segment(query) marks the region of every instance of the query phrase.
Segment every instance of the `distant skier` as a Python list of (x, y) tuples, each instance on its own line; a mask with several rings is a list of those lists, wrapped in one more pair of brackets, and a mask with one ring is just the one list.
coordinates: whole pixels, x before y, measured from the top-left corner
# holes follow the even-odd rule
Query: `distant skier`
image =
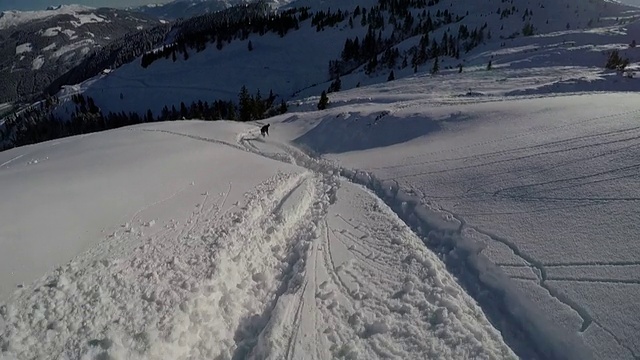
[(265, 135), (269, 135), (268, 131), (270, 124), (267, 124), (262, 127), (260, 131), (262, 136), (264, 137)]

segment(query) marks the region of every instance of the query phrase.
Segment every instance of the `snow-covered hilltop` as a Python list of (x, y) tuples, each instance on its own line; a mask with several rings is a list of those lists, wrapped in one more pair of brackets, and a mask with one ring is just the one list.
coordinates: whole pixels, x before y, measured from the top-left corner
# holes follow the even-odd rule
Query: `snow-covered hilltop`
[[(202, 359), (218, 356), (244, 358), (457, 358), (634, 359), (639, 350), (637, 313), (638, 248), (627, 240), (635, 237), (637, 177), (637, 94), (627, 93), (563, 95), (549, 91), (541, 81), (557, 75), (542, 68), (515, 73), (508, 70), (443, 75), (435, 88), (429, 74), (331, 94), (329, 110), (316, 111), (317, 97), (308, 98), (287, 113), (271, 119), (270, 137), (259, 137), (259, 123), (189, 121), (148, 124), (18, 148), (0, 153), (0, 193), (2, 197), (0, 238), (3, 242), (2, 287), (6, 304), (0, 307), (0, 342), (6, 359), (66, 354), (70, 358), (132, 357), (150, 359), (187, 356)], [(470, 86), (493, 90), (485, 94), (464, 92)], [(539, 89), (530, 95), (509, 95), (522, 88)], [(21, 286), (9, 297), (13, 283)]]

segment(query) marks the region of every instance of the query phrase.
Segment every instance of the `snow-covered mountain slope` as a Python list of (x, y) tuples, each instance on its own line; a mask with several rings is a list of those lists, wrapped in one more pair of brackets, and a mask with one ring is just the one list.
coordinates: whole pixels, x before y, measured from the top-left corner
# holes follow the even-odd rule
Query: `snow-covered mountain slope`
[[(12, 210), (2, 207), (2, 249), (25, 249), (3, 253), (2, 273), (32, 277), (24, 267), (57, 263), (78, 253), (71, 261), (17, 291), (0, 311), (0, 341), (3, 359), (55, 357), (74, 358), (284, 358), (420, 358), (433, 357), (457, 359), (469, 356), (496, 359), (516, 358), (482, 312), (447, 271), (444, 265), (379, 198), (364, 188), (341, 178), (330, 164), (312, 158), (286, 144), (257, 138), (254, 125), (223, 122), (182, 122), (140, 126), (3, 152), (8, 157), (0, 170), (2, 196), (14, 194)], [(29, 206), (32, 221), (46, 221), (40, 233), (28, 233), (29, 225), (10, 216), (24, 213), (20, 206)], [(56, 203), (51, 220), (42, 220), (43, 213)], [(45, 179), (47, 184), (24, 183), (24, 178)], [(3, 276), (2, 290), (6, 298), (9, 279)], [(67, 200), (49, 198), (66, 194)]]
[[(373, 2), (315, 4), (311, 11), (343, 10), (344, 19), (333, 25), (315, 26), (310, 18), (299, 23), (299, 29), (291, 29), (283, 37), (269, 31), (263, 35), (251, 33), (243, 40), (221, 41), (221, 51), (211, 44), (201, 51), (189, 49), (187, 61), (179, 53), (174, 57), (160, 58), (145, 67), (137, 60), (107, 75), (101, 75), (62, 93), (81, 91), (92, 97), (105, 112), (132, 111), (143, 113), (150, 109), (157, 115), (164, 105), (180, 107), (180, 102), (223, 100), (235, 100), (243, 84), (253, 92), (259, 89), (263, 95), (271, 90), (281, 98), (288, 99), (317, 95), (330, 86), (330, 61), (342, 60), (347, 39), (363, 41), (371, 27), (375, 37), (388, 40), (394, 45), (378, 47), (377, 68), (367, 71), (372, 58), (360, 59), (363, 65), (351, 71), (354, 61), (342, 61), (342, 89), (385, 81), (393, 70), (395, 78), (431, 71), (436, 57), (441, 71), (462, 66), (463, 71), (484, 70), (491, 60), (492, 67), (509, 67), (515, 69), (544, 66), (573, 67), (577, 66), (591, 68), (595, 76), (603, 71), (610, 51), (618, 48), (623, 56), (636, 63), (639, 49), (629, 47), (633, 40), (640, 38), (638, 20), (639, 10), (616, 3), (600, 1), (580, 2), (566, 0), (534, 2), (516, 0), (506, 5), (501, 0), (467, 3), (443, 0), (432, 6), (408, 5), (411, 21), (385, 10), (386, 1)], [(402, 24), (416, 31), (430, 21), (435, 24), (428, 34), (423, 55), (420, 43), (423, 32), (404, 32)], [(369, 11), (365, 26), (354, 8), (358, 5)], [(378, 11), (384, 25), (377, 27), (370, 22), (371, 13)], [(386, 48), (399, 51), (394, 60), (385, 59)], [(289, 6), (303, 6), (309, 4), (294, 2)]]
[[(638, 293), (639, 271), (637, 238), (637, 160), (639, 102), (635, 93), (584, 92), (580, 86), (634, 88), (637, 80), (615, 75), (593, 78), (577, 69), (538, 68), (528, 70), (503, 68), (458, 74), (422, 75), (331, 94), (328, 111), (316, 111), (317, 96), (291, 104), (289, 113), (270, 119), (270, 137), (260, 138), (256, 124), (227, 122), (179, 122), (143, 125), (0, 152), (0, 187), (2, 222), (2, 291), (6, 304), (0, 308), (0, 347), (8, 359), (65, 353), (68, 357), (210, 358), (216, 356), (246, 358), (454, 358), (635, 359), (640, 351)], [(568, 74), (575, 81), (558, 82), (560, 74)], [(11, 296), (16, 282), (25, 284)]]
[(0, 84), (0, 101), (14, 101), (21, 97), (39, 93), (54, 80), (68, 70), (75, 66), (89, 53), (128, 33), (150, 28), (160, 23), (156, 19), (142, 14), (106, 8), (97, 9), (74, 5), (66, 5), (41, 11), (5, 11), (0, 14)]
[(624, 0), (620, 1), (620, 2), (625, 4), (634, 6), (639, 7), (640, 7), (640, 0)]

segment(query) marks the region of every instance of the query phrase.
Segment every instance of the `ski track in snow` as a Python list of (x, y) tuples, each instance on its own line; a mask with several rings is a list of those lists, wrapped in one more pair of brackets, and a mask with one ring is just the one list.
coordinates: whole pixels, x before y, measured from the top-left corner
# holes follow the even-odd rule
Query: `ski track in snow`
[[(640, 201), (636, 196), (597, 196), (540, 196), (540, 193), (577, 188), (623, 179), (637, 179), (638, 164), (634, 163), (633, 156), (639, 145), (639, 126), (609, 126), (606, 130), (566, 137), (545, 139), (545, 134), (574, 128), (593, 122), (615, 123), (637, 117), (638, 109), (601, 116), (585, 117), (569, 123), (537, 126), (518, 133), (505, 136), (492, 136), (491, 140), (476, 142), (429, 152), (415, 151), (418, 155), (409, 154), (393, 165), (366, 168), (369, 170), (385, 170), (385, 176), (378, 179), (362, 171), (359, 176), (372, 187), (380, 189), (379, 196), (384, 197), (384, 188), (399, 188), (396, 180), (406, 178), (418, 178), (417, 185), (421, 181), (437, 188), (437, 182), (425, 175), (444, 174), (466, 174), (485, 167), (492, 169), (496, 165), (503, 164), (505, 168), (470, 179), (459, 195), (422, 194), (416, 184), (404, 183), (412, 194), (407, 196), (408, 206), (434, 206), (433, 199), (459, 200), (471, 204), (509, 199), (524, 202), (540, 202), (545, 208), (540, 211), (552, 209), (575, 208), (610, 203)], [(514, 260), (496, 265), (500, 272), (507, 266), (521, 269), (507, 269), (509, 278), (525, 280), (538, 285), (553, 299), (569, 308), (582, 319), (576, 330), (579, 338), (595, 331), (606, 333), (621, 348), (616, 356), (639, 359), (640, 355), (631, 337), (624, 335), (624, 331), (615, 328), (615, 323), (590, 303), (582, 303), (573, 299), (579, 298), (576, 294), (588, 297), (584, 292), (567, 293), (567, 288), (558, 287), (558, 283), (580, 283), (598, 285), (610, 284), (637, 285), (637, 261), (612, 261), (556, 262), (542, 261), (519, 248), (527, 243), (521, 239), (506, 237), (481, 229), (487, 225), (471, 225), (465, 221), (465, 216), (515, 214), (519, 212), (459, 212), (449, 203), (447, 208), (431, 209), (458, 220), (460, 226), (453, 234), (474, 232), (512, 253)], [(459, 251), (465, 244), (464, 238), (451, 244), (437, 241), (429, 247), (438, 253), (448, 254), (451, 249)], [(577, 175), (557, 176), (552, 170), (576, 164), (584, 164), (584, 172)], [(539, 168), (524, 167), (517, 161), (544, 158), (544, 156), (555, 156), (554, 161)], [(527, 137), (541, 139), (538, 143), (522, 145), (512, 141), (515, 147), (505, 150), (492, 151), (505, 146), (501, 142)], [(484, 283), (491, 289), (491, 283), (478, 279), (466, 280), (463, 273), (460, 279), (467, 289), (477, 286), (475, 282)], [(458, 276), (459, 258), (446, 262), (452, 272)], [(522, 316), (525, 312), (516, 315), (515, 323), (527, 324), (526, 318), (536, 314)], [(603, 170), (587, 162), (598, 158), (600, 164), (607, 164)], [(424, 225), (417, 221), (413, 227), (417, 233), (429, 233), (420, 229)], [(506, 292), (506, 298), (517, 293), (498, 286), (496, 290)], [(580, 272), (568, 271), (567, 267), (591, 267)], [(497, 321), (505, 321), (504, 316), (511, 312), (498, 312)], [(557, 342), (554, 354), (565, 355)], [(554, 342), (550, 335), (548, 339), (538, 339), (537, 343)], [(524, 330), (532, 336), (545, 332)], [(425, 168), (425, 164), (439, 164), (432, 169)], [(562, 201), (576, 204), (562, 206)], [(614, 356), (604, 351), (598, 355)], [(632, 267), (629, 273), (622, 267)], [(565, 267), (563, 272), (553, 269)], [(491, 307), (483, 306), (488, 313)], [(617, 157), (626, 160), (618, 162)], [(509, 345), (514, 344), (507, 338)]]
[[(60, 267), (19, 294), (21, 307), (13, 303), (0, 308), (5, 327), (0, 348), (10, 359), (55, 357), (70, 358), (202, 358), (231, 359), (426, 358), (516, 358), (479, 308), (416, 235), (376, 195), (353, 183), (340, 186), (342, 171), (325, 161), (312, 158), (296, 148), (256, 138), (253, 132), (238, 135), (237, 144), (172, 131), (145, 129), (224, 145), (307, 169), (299, 174), (280, 174), (264, 181), (231, 211), (224, 209), (232, 184), (216, 199), (207, 192), (185, 223), (170, 222), (158, 229), (155, 223), (140, 223), (135, 216), (165, 199), (139, 209), (121, 231), (83, 257)], [(361, 214), (361, 206), (371, 211)]]
[[(299, 340), (300, 328), (309, 320), (299, 321), (305, 314), (311, 317), (311, 324), (306, 329), (317, 329), (318, 315), (312, 310), (314, 301), (326, 323), (335, 322), (336, 315), (348, 322), (327, 327), (323, 332), (328, 335), (333, 357), (356, 358), (397, 358), (432, 357), (450, 358), (483, 356), (482, 342), (502, 357), (513, 357), (512, 353), (494, 347), (495, 338), (483, 338), (482, 332), (472, 329), (474, 322), (464, 317), (478, 318), (478, 313), (462, 314), (446, 295), (456, 297), (462, 293), (457, 288), (446, 283), (456, 284), (452, 278), (441, 279), (434, 274), (447, 272), (431, 262), (420, 239), (408, 229), (382, 201), (357, 186), (347, 184), (347, 189), (355, 188), (369, 196), (362, 206), (370, 210), (368, 221), (356, 225), (329, 207), (328, 216), (319, 225), (323, 240), (313, 247), (309, 258), (307, 277), (298, 299), (288, 299), (291, 303), (284, 312), (285, 320), (279, 326), (294, 335), (289, 337), (275, 336), (276, 339), (289, 338), (285, 353), (272, 352), (278, 347), (266, 347), (275, 358), (302, 358), (306, 354), (316, 354), (317, 358), (327, 358), (322, 353), (327, 347), (317, 348), (318, 341), (309, 343)], [(325, 161), (310, 158), (297, 149), (263, 140), (251, 133), (239, 134), (238, 141), (250, 151), (281, 161), (287, 158), (295, 163), (320, 172), (337, 175), (341, 171)], [(471, 332), (478, 343), (471, 352), (458, 353), (452, 352), (430, 333), (441, 317), (456, 319), (459, 333)], [(393, 342), (374, 341), (361, 346), (357, 342), (385, 332), (402, 332), (401, 336)], [(260, 151), (253, 142), (267, 143), (280, 149), (287, 154)], [(345, 209), (348, 214), (358, 213), (358, 207)], [(405, 321), (394, 322), (388, 311)], [(414, 354), (402, 350), (418, 346)], [(408, 341), (404, 346), (393, 346), (398, 341)], [(331, 202), (341, 205), (339, 196)], [(429, 281), (435, 282), (437, 286), (429, 288)], [(447, 295), (442, 294), (434, 289), (444, 289)], [(412, 325), (406, 324), (407, 317), (411, 318)], [(381, 288), (389, 293), (380, 295)], [(409, 300), (415, 294), (423, 295)], [(425, 301), (435, 307), (425, 306)], [(407, 269), (415, 266), (414, 272)], [(315, 298), (311, 289), (316, 289)], [(301, 333), (308, 336), (309, 330)]]
[[(459, 161), (466, 165), (430, 171), (410, 172), (406, 175), (394, 176), (393, 180), (476, 168), (548, 155), (582, 151), (593, 148), (593, 152), (586, 160), (618, 154), (639, 146), (638, 126), (548, 142), (536, 145), (506, 150), (469, 155), (461, 157), (413, 162), (371, 169), (384, 170), (414, 167), (419, 170), (421, 165)], [(610, 328), (594, 318), (588, 308), (573, 300), (563, 292), (548, 285), (547, 280), (593, 283), (640, 284), (637, 279), (621, 279), (604, 276), (595, 277), (565, 276), (549, 275), (548, 267), (557, 266), (622, 266), (637, 265), (637, 262), (618, 262), (552, 263), (548, 264), (540, 261), (520, 250), (515, 242), (466, 223), (462, 214), (458, 214), (448, 209), (443, 209), (460, 222), (460, 232), (470, 229), (485, 236), (492, 241), (505, 245), (517, 257), (523, 261), (524, 265), (508, 264), (510, 266), (519, 266), (532, 268), (535, 278), (524, 276), (509, 276), (516, 279), (535, 280), (537, 284), (548, 292), (550, 296), (575, 311), (582, 318), (582, 325), (578, 331), (583, 334), (593, 323), (605, 331), (621, 347), (627, 350), (633, 358), (640, 359), (640, 354), (624, 340), (620, 339)], [(568, 202), (576, 202), (580, 206), (587, 206), (610, 202), (631, 202), (640, 201), (639, 197), (609, 196), (571, 197), (547, 196), (538, 196), (537, 192), (552, 191), (590, 185), (600, 182), (629, 178), (637, 178), (636, 171), (640, 164), (632, 164), (574, 177), (547, 180), (535, 183), (500, 188), (490, 193), (482, 190), (483, 184), (476, 184), (459, 197), (472, 201), (483, 201), (482, 196), (513, 198), (521, 201)], [(594, 121), (609, 120), (637, 115), (639, 111), (636, 110), (609, 115), (589, 118), (564, 125), (538, 128), (534, 131), (537, 135), (553, 131), (573, 127)], [(535, 172), (525, 170), (512, 169), (494, 173), (491, 177), (497, 180), (506, 173), (510, 175), (522, 171), (524, 175), (513, 177), (519, 179), (549, 171), (555, 168), (576, 163), (575, 159), (570, 159)], [(420, 157), (490, 145), (496, 143), (532, 134), (528, 133), (503, 137), (489, 141), (467, 145), (437, 152), (421, 153)], [(439, 197), (421, 194), (422, 204)], [(618, 148), (608, 149), (608, 145), (618, 145)], [(509, 158), (500, 158), (508, 153)], [(526, 153), (532, 150), (538, 150), (533, 153)]]

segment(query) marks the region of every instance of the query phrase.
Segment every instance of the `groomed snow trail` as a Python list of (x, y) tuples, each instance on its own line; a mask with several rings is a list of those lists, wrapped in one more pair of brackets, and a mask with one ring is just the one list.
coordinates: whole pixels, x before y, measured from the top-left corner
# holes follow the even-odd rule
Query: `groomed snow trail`
[[(12, 302), (0, 308), (0, 358), (5, 359), (328, 359), (421, 359), (425, 358), (458, 359), (465, 358), (498, 359), (517, 358), (472, 299), (461, 288), (442, 263), (382, 200), (361, 186), (347, 182), (330, 163), (310, 157), (295, 148), (246, 133), (238, 135), (236, 146), (256, 155), (298, 165), (302, 170), (269, 177), (247, 194), (242, 202), (224, 209), (231, 187), (216, 196), (206, 193), (186, 222), (129, 224), (109, 242), (98, 245), (105, 249), (94, 249), (24, 289)], [(167, 135), (222, 145), (218, 140), (171, 131)]]

